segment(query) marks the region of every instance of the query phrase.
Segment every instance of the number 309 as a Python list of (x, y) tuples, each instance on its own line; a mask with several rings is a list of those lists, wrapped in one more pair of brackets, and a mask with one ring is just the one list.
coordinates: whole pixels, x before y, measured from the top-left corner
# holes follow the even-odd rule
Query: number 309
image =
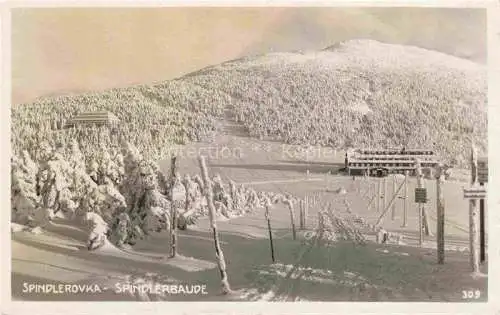
[(476, 299), (480, 298), (481, 292), (478, 290), (472, 291), (474, 290), (463, 290), (462, 293), (462, 298), (465, 299)]

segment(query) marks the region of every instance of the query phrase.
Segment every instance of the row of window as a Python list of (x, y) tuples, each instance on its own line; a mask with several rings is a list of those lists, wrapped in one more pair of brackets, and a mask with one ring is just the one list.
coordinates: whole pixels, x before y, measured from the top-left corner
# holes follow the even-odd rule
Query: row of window
[[(359, 160), (377, 160), (375, 161), (384, 160), (409, 160), (414, 161), (415, 157), (412, 156), (404, 157), (399, 156), (397, 157), (384, 156), (378, 157), (370, 157), (356, 156), (355, 158)], [(430, 158), (428, 157), (422, 157), (428, 159)]]
[[(410, 162), (404, 163), (365, 163), (353, 162), (349, 162), (348, 165), (350, 167), (365, 167), (369, 168), (384, 167), (405, 167), (412, 168), (414, 167), (414, 163)], [(422, 168), (423, 167), (430, 167), (434, 166), (435, 162), (431, 162), (425, 163), (421, 163)]]
[(372, 155), (434, 155), (434, 152), (429, 150), (361, 150), (357, 152), (361, 153), (359, 154)]

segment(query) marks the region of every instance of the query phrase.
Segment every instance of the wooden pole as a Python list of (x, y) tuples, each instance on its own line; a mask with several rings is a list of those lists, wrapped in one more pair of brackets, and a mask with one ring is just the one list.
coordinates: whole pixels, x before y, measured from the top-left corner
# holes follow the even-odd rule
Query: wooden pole
[[(479, 203), (480, 213), (480, 229), (479, 227), (480, 233), (480, 263), (484, 263), (486, 259), (485, 246), (485, 208), (484, 210), (485, 205), (485, 201), (484, 199), (480, 199)], [(480, 186), (484, 186), (484, 182), (483, 184), (481, 181)]]
[(329, 190), (329, 176), (328, 178), (329, 172), (325, 172), (325, 191), (328, 192)]
[(322, 210), (318, 212), (318, 226), (319, 230), (324, 232), (325, 230), (325, 223), (324, 218), (325, 218), (323, 210)]
[(293, 240), (296, 240), (296, 229), (295, 222), (294, 209), (292, 200), (289, 199), (291, 198), (287, 198), (285, 202), (288, 206), (290, 213), (291, 224), (292, 230), (292, 234)]
[(299, 229), (302, 230), (303, 230), (303, 200), (299, 200)]
[[(322, 236), (326, 234), (325, 227), (325, 214), (323, 211), (325, 210), (320, 210), (318, 213), (318, 228), (317, 226), (318, 231), (318, 235), (320, 235)], [(323, 237), (321, 237), (317, 239), (317, 241), (319, 246), (322, 246), (324, 241)]]
[(444, 239), (445, 219), (445, 205), (444, 196), (442, 190), (442, 186), (444, 182), (444, 172), (443, 165), (439, 164), (436, 170), (436, 188), (437, 198), (436, 196), (437, 204), (437, 229), (436, 227), (437, 235), (437, 252), (438, 264), (444, 264), (445, 256), (445, 243)]
[(391, 199), (388, 205), (385, 207), (383, 212), (378, 219), (375, 225), (378, 226), (380, 225), (384, 217), (388, 212), (394, 203), (395, 203), (396, 197), (399, 192), (402, 188), (403, 187), (403, 183), (401, 183), (401, 184), (396, 191), (396, 192)]
[[(394, 174), (392, 177), (392, 194), (395, 195), (396, 193), (396, 187), (397, 183), (396, 181), (396, 177)], [(391, 219), (394, 221), (396, 217), (396, 203), (393, 203), (391, 211)]]
[(377, 208), (377, 212), (379, 212), (381, 211), (382, 193), (382, 180), (380, 177), (378, 180), (378, 187)]
[(213, 201), (213, 197), (212, 184), (209, 178), (204, 156), (199, 156), (199, 162), (203, 180), (204, 182), (204, 190), (205, 196), (207, 200), (209, 213), (209, 218), (213, 235), (215, 247), (216, 256), (219, 269), (221, 277), (221, 283), (223, 294), (227, 294), (231, 292), (231, 291), (226, 270), (226, 266), (222, 249), (220, 244), (216, 226), (215, 213), (216, 213), (215, 208)]
[(175, 180), (175, 175), (177, 171), (177, 156), (173, 155), (172, 155), (171, 159), (170, 172), (170, 184), (169, 182), (171, 189), (173, 185)]
[(170, 248), (171, 246), (170, 257), (172, 258), (176, 257), (177, 253), (177, 234), (178, 214), (177, 216), (178, 208), (177, 202), (174, 198), (174, 189), (176, 177), (177, 169), (177, 156), (172, 155), (171, 160), (170, 177), (169, 190), (169, 194), (172, 202), (171, 205), (171, 218), (170, 241)]
[[(424, 202), (422, 205), (422, 212), (423, 226), (424, 232), (426, 236), (432, 236), (428, 219), (428, 217), (426, 209), (426, 205)], [(426, 182), (424, 178), (423, 179), (423, 187), (426, 188)]]
[(177, 251), (177, 210), (175, 205), (174, 204), (175, 202), (172, 203), (171, 214), (172, 218), (171, 223), (171, 252), (170, 257), (172, 258), (176, 257)]
[(367, 181), (368, 189), (367, 194), (368, 198), (371, 198), (372, 196), (372, 182), (370, 176), (370, 169), (369, 167), (366, 171), (365, 176), (367, 177), (365, 177)]
[(348, 154), (346, 151), (345, 158), (345, 169), (347, 172), (349, 177), (351, 175), (350, 168), (348, 166)]
[(377, 201), (377, 195), (373, 195), (371, 199), (368, 204), (368, 210), (371, 210), (372, 204), (373, 204), (376, 199)]
[(408, 223), (407, 221), (408, 217), (408, 211), (407, 213), (408, 207), (408, 177), (409, 173), (406, 169), (405, 173), (404, 184), (404, 190), (403, 209), (403, 227), (407, 227)]
[(267, 221), (269, 237), (271, 254), (271, 257), (273, 264), (276, 262), (275, 257), (273, 240), (271, 223), (270, 214), (271, 201), (269, 199), (266, 201), (265, 210), (265, 217)]
[(371, 178), (369, 177), (367, 177), (368, 183), (368, 194), (369, 198), (372, 198), (374, 193), (374, 191)]
[(385, 175), (383, 178), (383, 208), (384, 210), (387, 205), (387, 178)]
[(309, 198), (307, 195), (304, 202), (303, 215), (303, 229), (306, 229), (307, 223), (307, 219), (309, 204)]
[[(421, 203), (417, 203), (418, 209), (418, 216), (419, 228), (418, 226), (419, 234), (419, 245), (422, 246), (423, 244), (424, 239), (423, 230), (423, 219), (422, 217), (423, 213), (422, 209), (422, 205)], [(423, 188), (423, 180), (422, 176), (423, 176), (421, 167), (420, 162), (418, 159), (415, 162), (416, 166), (417, 186), (419, 188)]]
[[(477, 200), (471, 199), (469, 202), (469, 231), (470, 253), (470, 262), (473, 273), (479, 273), (479, 269), (478, 234), (478, 217), (479, 213), (478, 209)], [(471, 186), (477, 185), (477, 153), (476, 148), (474, 144), (472, 144), (471, 157)]]

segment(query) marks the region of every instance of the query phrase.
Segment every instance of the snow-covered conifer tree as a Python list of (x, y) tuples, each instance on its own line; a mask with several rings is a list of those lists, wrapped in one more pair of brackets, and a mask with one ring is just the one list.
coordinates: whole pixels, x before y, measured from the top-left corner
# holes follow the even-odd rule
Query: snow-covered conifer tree
[(12, 220), (21, 224), (31, 224), (34, 220), (35, 211), (38, 205), (39, 199), (36, 193), (35, 185), (26, 180), (27, 176), (24, 174), (19, 166), (13, 162), (11, 170), (11, 188), (12, 216)]
[(106, 241), (107, 237), (108, 229), (108, 225), (103, 219), (100, 215), (94, 212), (88, 212), (86, 215), (86, 221), (88, 225), (89, 229), (89, 235), (87, 243), (88, 250), (94, 250), (104, 245)]

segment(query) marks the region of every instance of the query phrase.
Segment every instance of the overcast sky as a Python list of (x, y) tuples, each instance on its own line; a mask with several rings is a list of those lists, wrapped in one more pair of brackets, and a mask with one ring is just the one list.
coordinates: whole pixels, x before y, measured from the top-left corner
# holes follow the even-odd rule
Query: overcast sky
[(261, 8), (72, 8), (62, 9), (13, 9), (12, 14), (12, 98), (13, 104), (31, 101), (40, 96), (69, 92), (77, 92), (161, 81), (177, 77), (203, 67), (250, 54), (281, 51), (322, 49), (340, 40), (355, 38), (370, 38), (392, 43), (410, 44), (437, 50), (481, 62), (486, 62), (486, 11), (479, 9), (434, 9), (400, 8), (396, 9), (342, 8)]

